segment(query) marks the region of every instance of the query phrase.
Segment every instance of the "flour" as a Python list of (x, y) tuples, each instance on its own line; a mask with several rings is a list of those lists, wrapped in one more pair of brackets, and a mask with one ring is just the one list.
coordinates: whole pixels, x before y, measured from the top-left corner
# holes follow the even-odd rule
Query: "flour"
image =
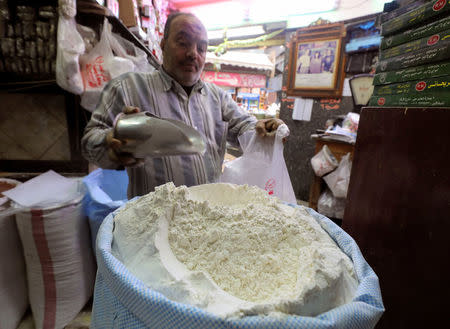
[(259, 188), (226, 184), (208, 184), (189, 188), (176, 186), (169, 182), (137, 200), (129, 202), (116, 216), (113, 245), (113, 254), (137, 277), (152, 288), (172, 300), (197, 306), (224, 317), (252, 314), (296, 314), (313, 316), (350, 301), (356, 290), (357, 282), (351, 261), (306, 210), (286, 206)]

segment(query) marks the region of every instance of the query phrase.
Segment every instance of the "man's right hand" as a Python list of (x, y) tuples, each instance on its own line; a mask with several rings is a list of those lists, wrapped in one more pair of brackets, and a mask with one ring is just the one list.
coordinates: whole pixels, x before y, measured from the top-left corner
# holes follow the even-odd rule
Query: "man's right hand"
[[(108, 150), (108, 155), (111, 161), (112, 161), (123, 166), (137, 166), (143, 164), (144, 159), (136, 158), (130, 153), (121, 151), (122, 146), (128, 141), (124, 140), (121, 140), (114, 138), (114, 130), (111, 130), (107, 133), (105, 142), (107, 146)], [(140, 112), (139, 108), (135, 107), (128, 106), (123, 109), (123, 113), (128, 114), (136, 113)]]

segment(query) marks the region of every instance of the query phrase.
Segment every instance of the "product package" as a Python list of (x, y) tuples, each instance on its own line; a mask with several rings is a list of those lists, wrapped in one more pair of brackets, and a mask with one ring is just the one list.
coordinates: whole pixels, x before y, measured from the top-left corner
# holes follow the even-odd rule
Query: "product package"
[(407, 106), (414, 107), (420, 107), (424, 106), (429, 107), (450, 107), (450, 95), (447, 93), (441, 93), (439, 94), (427, 94), (413, 95), (409, 94), (399, 95), (373, 96), (370, 99), (368, 106), (385, 107), (396, 107), (394, 106), (401, 107)]
[(444, 76), (435, 78), (397, 83), (393, 84), (383, 85), (379, 85), (374, 87), (373, 96), (384, 95), (411, 94), (410, 95), (418, 94), (431, 93), (437, 93), (446, 92), (450, 91), (450, 76)]
[(376, 69), (376, 73), (396, 70), (431, 63), (442, 61), (450, 58), (450, 43), (447, 42), (436, 46), (436, 45), (423, 50), (420, 50), (406, 54), (399, 55), (379, 62)]
[(433, 18), (438, 17), (442, 15), (450, 10), (450, 3), (446, 0), (433, 0), (435, 1), (430, 1), (421, 6), (414, 9), (404, 14), (394, 18), (386, 22), (381, 25), (381, 35), (386, 36), (412, 27), (421, 23), (425, 23)]
[(381, 50), (379, 54), (380, 60), (383, 60), (403, 54), (411, 53), (420, 49), (424, 49), (428, 48), (432, 46), (436, 46), (441, 44), (450, 42), (450, 30), (445, 30), (423, 38), (402, 44), (385, 50)]
[(435, 34), (439, 32), (444, 31), (450, 28), (450, 15), (442, 19), (423, 26), (408, 30), (388, 37), (382, 38), (380, 48), (382, 50), (415, 40), (419, 39)]
[(410, 81), (438, 77), (450, 75), (450, 62), (441, 62), (434, 64), (429, 64), (415, 67), (407, 68), (401, 70), (378, 73), (374, 75), (373, 85), (382, 85), (396, 83), (406, 81)]

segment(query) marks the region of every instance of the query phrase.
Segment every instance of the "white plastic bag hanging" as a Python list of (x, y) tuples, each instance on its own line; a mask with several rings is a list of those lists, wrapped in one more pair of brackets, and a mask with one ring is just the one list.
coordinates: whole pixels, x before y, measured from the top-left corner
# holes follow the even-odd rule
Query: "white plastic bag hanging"
[(112, 79), (126, 72), (134, 71), (134, 64), (128, 59), (118, 57), (114, 57), (110, 44), (110, 41), (112, 37), (111, 26), (105, 17), (100, 42), (88, 53), (80, 57), (81, 70), (84, 86), (84, 92), (81, 99), (81, 105), (86, 109), (92, 111), (94, 110), (100, 98), (101, 93), (105, 85)]
[(336, 159), (333, 154), (325, 144), (320, 151), (316, 155), (311, 158), (311, 164), (314, 171), (317, 176), (320, 177), (330, 172), (335, 169), (338, 165), (338, 161)]
[(58, 23), (57, 40), (56, 76), (56, 83), (62, 88), (74, 94), (78, 95), (83, 93), (84, 87), (79, 65), (79, 58), (85, 51), (85, 46), (82, 38), (76, 28), (76, 23), (73, 17), (66, 18), (64, 15), (60, 15)]
[(131, 60), (135, 66), (135, 72), (151, 72), (155, 70), (153, 66), (148, 62), (147, 55), (143, 50), (136, 47), (133, 43), (129, 41), (117, 34), (113, 33), (110, 42), (111, 47), (115, 55), (123, 58)]
[(344, 215), (346, 198), (336, 198), (328, 188), (319, 196), (317, 208), (319, 213), (326, 216), (330, 218), (334, 218), (343, 219)]
[(323, 178), (332, 192), (336, 198), (346, 198), (350, 179), (351, 169), (350, 153), (348, 153), (344, 156), (343, 156), (339, 165), (336, 170), (325, 176)]
[(289, 135), (289, 128), (284, 124), (278, 127), (275, 138), (262, 138), (257, 135), (255, 131), (248, 132), (239, 137), (240, 144), (243, 149), (243, 155), (236, 159), (225, 164), (223, 173), (219, 180), (226, 183), (243, 184), (257, 186), (265, 190), (271, 195), (275, 196), (284, 201), (289, 203), (296, 204), (296, 200), (295, 195), (283, 156), (283, 138)]

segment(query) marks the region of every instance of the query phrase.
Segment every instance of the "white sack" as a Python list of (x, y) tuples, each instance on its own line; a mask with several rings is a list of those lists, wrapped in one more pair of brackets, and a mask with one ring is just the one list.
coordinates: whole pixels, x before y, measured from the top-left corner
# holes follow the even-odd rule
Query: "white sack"
[[(0, 329), (16, 329), (28, 307), (28, 298), (25, 263), (20, 239), (17, 230), (14, 215), (2, 216), (0, 211)], [(9, 183), (20, 184), (20, 182), (7, 179), (0, 179), (0, 181), (5, 181)]]
[(26, 263), (30, 302), (36, 328), (64, 328), (80, 311), (92, 295), (96, 269), (91, 247), (88, 222), (83, 212), (82, 205), (82, 194), (78, 193), (71, 202), (56, 207), (34, 210), (18, 213), (16, 217), (17, 224), (24, 251)]

